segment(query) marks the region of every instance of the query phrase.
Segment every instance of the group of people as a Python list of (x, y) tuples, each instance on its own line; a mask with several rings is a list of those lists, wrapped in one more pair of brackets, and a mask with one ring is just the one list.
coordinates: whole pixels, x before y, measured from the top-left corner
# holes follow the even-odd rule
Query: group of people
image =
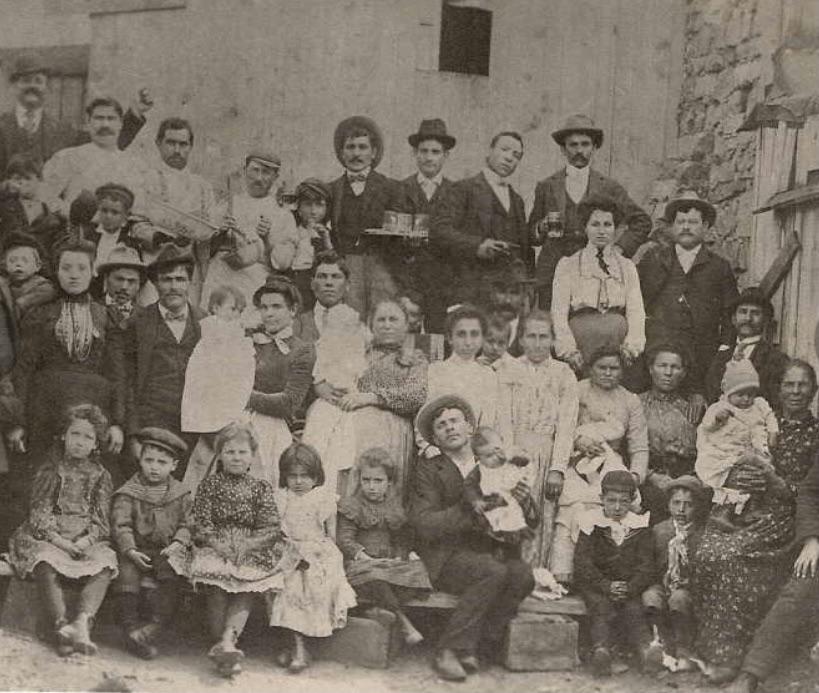
[[(402, 605), (432, 588), (459, 596), (439, 641), (433, 666), (444, 679), (462, 680), (499, 655), (506, 625), (536, 585), (581, 594), (589, 616), (592, 669), (602, 676), (623, 667), (613, 625), (618, 618), (646, 668), (659, 666), (664, 652), (684, 671), (699, 662), (710, 679), (750, 691), (768, 675), (816, 598), (819, 524), (814, 458), (819, 450), (819, 424), (810, 411), (818, 385), (813, 367), (782, 353), (770, 342), (772, 303), (756, 288), (739, 292), (730, 265), (704, 242), (717, 214), (713, 204), (687, 191), (667, 204), (659, 230), (619, 183), (590, 168), (604, 135), (586, 115), (571, 116), (552, 136), (567, 165), (537, 185), (530, 215), (509, 180), (523, 158), (524, 138), (509, 130), (492, 137), (482, 171), (456, 183), (442, 175), (455, 140), (441, 119), (426, 119), (408, 139), (418, 170), (400, 182), (377, 172), (384, 140), (374, 121), (359, 115), (340, 122), (333, 139), (342, 174), (330, 183), (311, 176), (290, 192), (275, 189), (281, 158), (266, 149), (249, 150), (242, 166), (243, 190), (218, 203), (211, 184), (186, 169), (195, 134), (188, 120), (168, 117), (157, 127), (155, 162), (140, 161), (127, 147), (150, 111), (151, 95), (143, 89), (127, 114), (116, 99), (97, 97), (87, 107), (89, 141), (65, 138), (43, 108), (48, 72), (37, 63), (21, 62), (11, 79), (18, 98), (14, 113), (0, 116), (0, 151), (7, 176), (0, 187), (0, 423), (4, 432), (7, 559), (19, 576), (37, 580), (45, 615), (43, 631), (62, 652), (93, 652), (90, 625), (111, 584), (127, 646), (142, 657), (156, 657), (185, 582), (206, 590), (215, 664), (228, 677), (241, 670), (238, 641), (256, 597), (262, 594), (270, 624), (293, 633), (280, 662), (295, 673), (310, 662), (304, 637), (328, 637), (358, 604), (374, 617), (397, 623), (409, 645), (424, 638)], [(80, 600), (70, 618), (62, 592), (66, 582), (80, 582)], [(777, 600), (792, 558), (795, 575)]]

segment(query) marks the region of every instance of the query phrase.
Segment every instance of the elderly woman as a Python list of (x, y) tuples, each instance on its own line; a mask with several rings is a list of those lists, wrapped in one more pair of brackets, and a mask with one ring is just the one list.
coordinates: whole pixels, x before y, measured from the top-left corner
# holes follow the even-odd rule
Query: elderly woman
[(585, 226), (588, 242), (585, 248), (558, 262), (553, 282), (552, 314), (555, 328), (555, 354), (568, 362), (578, 373), (587, 364), (591, 354), (604, 346), (620, 347), (629, 362), (637, 358), (643, 351), (645, 344), (644, 320), (645, 315), (638, 274), (634, 264), (614, 249), (616, 230), (621, 220), (621, 214), (615, 201), (603, 197), (591, 196), (582, 201), (578, 207), (579, 220)]
[(714, 684), (724, 682), (736, 677), (746, 647), (787, 576), (794, 557), (793, 548), (796, 488), (813, 464), (819, 448), (819, 423), (809, 410), (817, 389), (816, 373), (810, 365), (801, 361), (792, 361), (786, 368), (780, 387), (779, 437), (771, 450), (773, 465), (765, 471), (745, 469), (730, 472), (726, 485), (741, 491), (766, 495), (761, 517), (731, 533), (726, 533), (709, 521), (692, 564), (694, 590), (699, 626), (696, 648), (709, 665), (709, 677)]
[(689, 365), (687, 351), (679, 346), (668, 344), (661, 344), (650, 350), (646, 359), (652, 387), (639, 396), (647, 420), (649, 449), (649, 472), (642, 489), (643, 506), (651, 512), (651, 523), (655, 524), (667, 518), (666, 483), (672, 479), (685, 475), (693, 475), (696, 456), (696, 427), (702, 417), (705, 403), (701, 396), (685, 394), (681, 390)]
[[(348, 386), (336, 384), (322, 375), (315, 388), (318, 399), (308, 410), (303, 440), (314, 446), (322, 457), (327, 485), (332, 487), (334, 482), (341, 497), (348, 495), (355, 489), (354, 464), (362, 450), (374, 447), (385, 448), (396, 462), (399, 473), (395, 483), (400, 493), (404, 493), (411, 459), (413, 455), (413, 421), (415, 415), (425, 401), (427, 392), (427, 360), (421, 351), (407, 348), (408, 320), (403, 307), (395, 301), (385, 299), (374, 306), (369, 323), (372, 339), (359, 364), (352, 348), (346, 351), (336, 351), (336, 360), (346, 360), (354, 372)], [(323, 349), (322, 341), (331, 336), (324, 333), (317, 346), (319, 350)]]
[(496, 426), (508, 446), (514, 446), (526, 454), (533, 467), (531, 493), (541, 512), (541, 522), (532, 538), (522, 545), (522, 558), (534, 568), (547, 567), (551, 545), (555, 502), (560, 493), (573, 444), (578, 412), (578, 383), (569, 365), (551, 358), (553, 331), (551, 318), (546, 311), (534, 310), (522, 319), (521, 342), (524, 354), (517, 359), (500, 359), (495, 362), (498, 380)]
[(22, 326), (22, 343), (12, 376), (15, 392), (25, 409), (25, 419), (8, 433), (12, 448), (19, 452), (30, 450), (37, 465), (50, 447), (57, 432), (56, 426), (69, 406), (84, 403), (97, 404), (112, 423), (108, 431), (107, 451), (117, 454), (121, 451), (124, 435), (121, 427), (125, 412), (125, 393), (117, 386), (109, 367), (109, 332), (111, 328), (106, 308), (94, 302), (89, 294), (96, 248), (93, 244), (83, 241), (69, 241), (55, 249), (56, 272), (60, 293), (55, 300), (29, 312)]
[(620, 384), (625, 369), (624, 356), (616, 347), (602, 347), (588, 359), (588, 377), (579, 383), (579, 410), (572, 454), (560, 495), (550, 569), (558, 581), (566, 583), (571, 581), (574, 549), (578, 534), (578, 519), (584, 511), (600, 504), (600, 480), (607, 471), (626, 468), (633, 474), (639, 488), (647, 475), (649, 458), (647, 424), (639, 398)]

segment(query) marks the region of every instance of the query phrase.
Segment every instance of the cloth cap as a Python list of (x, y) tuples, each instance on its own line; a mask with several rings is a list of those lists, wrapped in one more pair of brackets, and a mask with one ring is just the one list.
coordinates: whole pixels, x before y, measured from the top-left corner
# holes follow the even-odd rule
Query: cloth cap
[(675, 489), (686, 489), (692, 492), (695, 497), (699, 495), (703, 489), (703, 484), (695, 475), (683, 475), (679, 477), (671, 479), (666, 483), (665, 488), (666, 493), (669, 498)]
[(128, 188), (121, 184), (110, 182), (98, 187), (95, 192), (96, 199), (99, 200), (108, 197), (120, 200), (125, 203), (126, 210), (130, 210), (134, 203), (134, 193)]
[(751, 362), (747, 358), (739, 361), (732, 360), (727, 362), (724, 375), (722, 381), (722, 392), (726, 396), (747, 388), (755, 388), (759, 389), (760, 385), (759, 375)]
[(572, 134), (585, 134), (591, 137), (595, 147), (600, 148), (603, 142), (603, 131), (595, 126), (594, 122), (589, 116), (582, 114), (574, 114), (567, 118), (562, 127), (552, 133), (552, 138), (558, 145), (562, 147), (566, 137)]
[(136, 433), (137, 439), (143, 444), (149, 444), (166, 450), (177, 459), (182, 457), (188, 453), (188, 445), (179, 437), (170, 431), (160, 427), (144, 427)]
[(44, 250), (38, 239), (27, 233), (20, 231), (13, 231), (8, 236), (3, 244), (2, 248), (3, 254), (14, 248), (21, 247), (29, 247), (35, 250), (42, 261), (44, 254)]
[(306, 179), (300, 183), (296, 188), (294, 195), (297, 201), (304, 199), (321, 199), (328, 203), (331, 197), (331, 192), (329, 186), (318, 178), (311, 177)]
[(281, 161), (280, 157), (271, 151), (262, 149), (254, 149), (248, 153), (245, 159), (245, 166), (247, 166), (251, 160), (255, 160), (266, 166), (273, 168), (277, 170), (281, 167)]
[(635, 478), (629, 471), (623, 470), (614, 470), (606, 473), (603, 477), (601, 483), (601, 489), (604, 493), (606, 490), (627, 492), (635, 495), (637, 490), (637, 486)]
[(433, 427), (435, 415), (442, 409), (458, 409), (462, 411), (467, 421), (473, 426), (476, 422), (474, 412), (472, 408), (467, 401), (460, 397), (455, 395), (443, 395), (426, 403), (419, 412), (416, 419), (416, 424), (420, 433), (423, 437), (430, 445), (434, 445)]

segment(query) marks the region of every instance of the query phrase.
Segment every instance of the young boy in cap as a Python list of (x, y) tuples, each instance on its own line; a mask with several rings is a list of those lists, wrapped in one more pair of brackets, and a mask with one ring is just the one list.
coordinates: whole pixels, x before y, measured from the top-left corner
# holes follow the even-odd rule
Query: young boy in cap
[(51, 281), (40, 274), (43, 268), (41, 244), (32, 236), (21, 232), (9, 234), (3, 250), (3, 266), (9, 279), (9, 287), (15, 303), (19, 319), (23, 319), (28, 312), (35, 307), (52, 301), (57, 295), (56, 289)]
[[(111, 513), (112, 533), (119, 556), (119, 575), (115, 584), (119, 605), (119, 618), (128, 648), (142, 658), (151, 659), (158, 655), (157, 640), (174, 615), (181, 579), (169, 561), (174, 553), (174, 543), (180, 548), (190, 545), (190, 534), (186, 520), (192, 504), (191, 494), (172, 475), (180, 459), (187, 454), (187, 445), (177, 436), (164, 428), (146, 427), (138, 432), (137, 437), (141, 444), (139, 471), (114, 493)], [(150, 616), (146, 624), (140, 617), (140, 597), (144, 597)]]
[(637, 491), (635, 478), (628, 470), (609, 471), (602, 479), (601, 507), (588, 510), (580, 519), (580, 533), (575, 550), (574, 569), (575, 584), (587, 607), (592, 645), (592, 668), (596, 676), (609, 676), (612, 672), (612, 624), (619, 619), (622, 629), (640, 656), (645, 670), (657, 670), (662, 664), (662, 649), (652, 642), (652, 636), (644, 615), (641, 596), (652, 583), (656, 573), (653, 551), (653, 538), (648, 525), (648, 514), (637, 515), (629, 510)]
[(96, 219), (98, 223), (95, 229), (87, 234), (88, 240), (95, 243), (97, 249), (95, 261), (95, 268), (106, 261), (111, 251), (118, 245), (122, 244), (134, 246), (134, 242), (131, 237), (131, 225), (129, 218), (134, 202), (134, 195), (128, 187), (115, 183), (108, 183), (96, 189), (95, 194), (97, 206)]
[(690, 474), (671, 479), (667, 487), (669, 518), (652, 527), (657, 582), (643, 592), (643, 602), (649, 622), (659, 627), (661, 632), (670, 637), (678, 663), (678, 671), (688, 671), (694, 668), (691, 658), (694, 633), (693, 606), (690, 588), (690, 562), (703, 530), (703, 519), (699, 506), (702, 499), (703, 487), (700, 480)]

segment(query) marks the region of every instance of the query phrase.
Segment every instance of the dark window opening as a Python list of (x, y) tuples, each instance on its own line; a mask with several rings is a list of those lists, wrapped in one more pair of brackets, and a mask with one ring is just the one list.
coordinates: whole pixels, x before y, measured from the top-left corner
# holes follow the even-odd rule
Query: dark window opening
[(442, 11), (439, 65), (440, 71), (489, 76), (489, 70), (492, 15), (491, 11), (474, 7), (463, 6), (444, 0)]

